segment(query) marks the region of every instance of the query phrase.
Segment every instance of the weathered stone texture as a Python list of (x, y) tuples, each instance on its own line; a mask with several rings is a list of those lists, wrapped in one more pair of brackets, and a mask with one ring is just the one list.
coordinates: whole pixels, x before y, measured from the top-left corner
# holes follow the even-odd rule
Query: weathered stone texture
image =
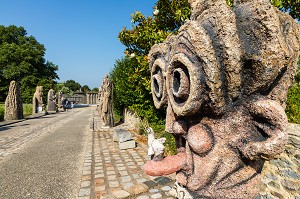
[(9, 91), (7, 97), (5, 101), (5, 109), (4, 120), (15, 120), (22, 119), (23, 117), (23, 110), (22, 103), (19, 86), (17, 82), (16, 81), (12, 81), (10, 82)]
[(37, 85), (36, 90), (33, 97), (33, 104), (32, 102), (33, 108), (32, 106), (33, 110), (32, 113), (34, 114), (39, 112), (43, 110), (43, 105), (44, 107), (43, 100), (43, 86), (38, 86)]
[[(236, 1), (233, 9), (226, 5), (226, 0), (190, 0), (192, 8), (191, 20), (186, 21), (184, 25), (180, 28), (177, 35), (168, 37), (164, 43), (153, 46), (148, 55), (151, 73), (151, 87), (154, 103), (157, 108), (167, 107), (166, 131), (174, 135), (181, 160), (174, 157), (173, 166), (178, 168), (176, 180), (182, 185), (186, 187), (195, 198), (252, 198), (258, 195), (262, 167), (266, 159), (272, 159), (282, 152), (287, 142), (287, 118), (284, 111), (287, 91), (293, 80), (299, 55), (300, 33), (298, 23), (287, 14), (281, 12), (271, 5), (269, 0), (250, 0)], [(147, 164), (144, 168), (146, 172), (156, 170), (161, 174), (167, 173), (171, 171), (166, 164), (171, 162), (162, 160), (161, 162)], [(283, 183), (293, 189), (297, 188), (290, 179)], [(291, 171), (285, 175), (294, 175)], [(298, 142), (295, 138), (292, 142)]]
[(275, 198), (285, 199), (286, 198), (293, 198), (300, 197), (300, 146), (294, 140), (300, 140), (300, 125), (289, 124), (289, 139), (287, 144), (283, 153), (279, 155), (274, 159), (266, 162), (264, 166), (262, 174), (261, 189), (261, 198), (267, 198), (267, 196)]
[(59, 91), (57, 95), (57, 100), (58, 98), (57, 102), (57, 106), (59, 110), (61, 110), (63, 106), (62, 103), (63, 99), (63, 95), (61, 91)]
[(132, 134), (129, 132), (123, 129), (114, 129), (113, 140), (113, 141), (118, 142), (123, 142), (127, 141), (132, 140)]
[(99, 101), (98, 109), (101, 119), (105, 127), (106, 126), (110, 126), (110, 127), (114, 126), (114, 122), (112, 104), (112, 83), (109, 79), (107, 75), (106, 75), (102, 82), (102, 86), (99, 89), (98, 97), (99, 97), (98, 103)]
[(47, 106), (47, 111), (56, 111), (56, 95), (54, 90), (52, 89), (50, 89), (48, 93)]

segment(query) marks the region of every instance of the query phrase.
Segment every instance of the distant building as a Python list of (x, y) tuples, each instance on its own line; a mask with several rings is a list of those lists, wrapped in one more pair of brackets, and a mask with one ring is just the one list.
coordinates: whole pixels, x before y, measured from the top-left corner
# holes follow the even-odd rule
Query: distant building
[(77, 104), (87, 104), (87, 94), (81, 91), (78, 91), (74, 92), (73, 96), (67, 97), (68, 100), (76, 103)]

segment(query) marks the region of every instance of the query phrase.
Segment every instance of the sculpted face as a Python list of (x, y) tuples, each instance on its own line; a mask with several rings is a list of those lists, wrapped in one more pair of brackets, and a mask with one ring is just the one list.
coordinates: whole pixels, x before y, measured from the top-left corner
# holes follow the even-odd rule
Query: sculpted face
[(287, 120), (284, 109), (288, 87), (292, 83), (299, 51), (299, 28), (296, 21), (272, 7), (268, 0), (257, 1), (253, 0), (237, 1), (233, 9), (227, 6), (225, 0), (199, 1), (191, 1), (192, 13), (191, 20), (186, 22), (179, 30), (177, 36), (169, 36), (164, 43), (153, 46), (149, 54), (149, 60), (151, 72), (152, 92), (154, 103), (157, 108), (167, 108), (166, 131), (174, 135), (178, 151), (177, 156), (170, 156), (159, 162), (151, 161), (144, 166), (145, 172), (150, 175), (164, 175), (177, 172), (176, 179), (180, 185), (186, 187), (195, 197), (216, 198), (249, 198), (257, 196), (260, 173), (264, 160), (274, 156), (283, 150), (287, 137)]

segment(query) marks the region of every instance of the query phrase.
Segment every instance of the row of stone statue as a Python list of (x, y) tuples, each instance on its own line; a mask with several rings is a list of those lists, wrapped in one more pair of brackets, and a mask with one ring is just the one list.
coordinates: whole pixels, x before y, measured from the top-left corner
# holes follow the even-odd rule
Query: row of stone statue
[[(98, 98), (98, 109), (101, 120), (104, 126), (114, 126), (113, 112), (112, 105), (112, 83), (109, 79), (107, 74), (103, 80), (102, 85), (99, 89)], [(21, 96), (19, 86), (16, 81), (11, 81), (8, 94), (5, 103), (5, 111), (4, 120), (17, 120), (23, 118), (23, 110)], [(57, 96), (53, 89), (50, 89), (48, 93), (47, 102), (47, 107), (46, 111), (49, 112), (57, 111), (57, 108), (63, 108), (64, 99), (60, 91)], [(43, 86), (37, 86), (32, 101), (32, 114), (36, 114), (36, 113), (44, 111), (45, 109), (43, 101)]]
[[(23, 117), (23, 109), (20, 91), (18, 83), (15, 81), (11, 81), (9, 88), (9, 91), (7, 97), (5, 101), (5, 109), (4, 120), (15, 120), (22, 119)], [(32, 114), (33, 114), (44, 111), (43, 94), (43, 86), (37, 86), (35, 92), (33, 96), (32, 105), (33, 105), (32, 110)], [(50, 89), (48, 93), (47, 107), (47, 111), (49, 112), (53, 111), (57, 111), (56, 105), (56, 101), (57, 97), (54, 90)], [(61, 91), (58, 95), (58, 108), (62, 107), (62, 94)]]

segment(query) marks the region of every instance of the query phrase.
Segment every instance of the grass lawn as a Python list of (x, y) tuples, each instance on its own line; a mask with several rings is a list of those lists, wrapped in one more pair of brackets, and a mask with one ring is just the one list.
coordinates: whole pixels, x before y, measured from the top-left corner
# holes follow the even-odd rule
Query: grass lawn
[[(24, 117), (32, 114), (32, 104), (23, 104), (23, 115)], [(1, 122), (4, 118), (4, 102), (0, 102), (0, 120)]]

